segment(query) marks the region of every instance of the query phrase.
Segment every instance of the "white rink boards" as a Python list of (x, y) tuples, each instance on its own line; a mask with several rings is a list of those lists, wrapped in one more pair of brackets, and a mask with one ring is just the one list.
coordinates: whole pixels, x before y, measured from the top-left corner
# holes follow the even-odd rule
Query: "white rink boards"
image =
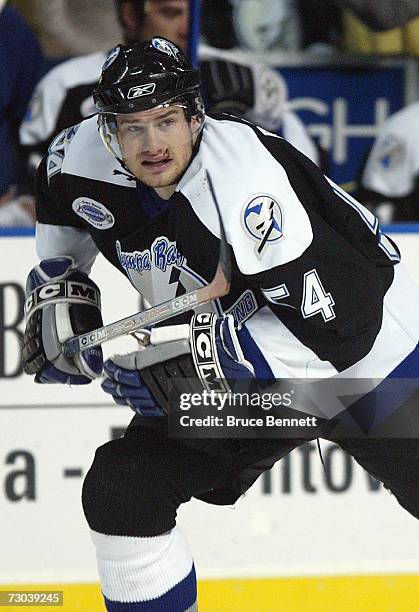
[[(1, 368), (0, 391), (0, 514), (1, 534), (0, 583), (39, 582), (93, 582), (97, 579), (94, 554), (82, 513), (80, 495), (82, 479), (92, 460), (95, 448), (128, 422), (132, 415), (130, 410), (111, 404), (97, 383), (81, 388), (34, 385), (28, 376), (10, 377), (18, 366), (18, 345), (15, 328), (22, 330), (22, 322), (17, 323), (19, 303), (27, 273), (34, 261), (33, 237), (0, 238), (2, 257), (0, 274)], [(339, 449), (323, 442), (322, 448), (328, 470), (324, 472), (314, 443), (293, 453), (264, 479), (260, 479), (235, 509), (214, 507), (195, 501), (180, 509), (179, 522), (190, 540), (200, 577), (271, 576), (298, 576), (342, 574), (418, 572), (419, 529), (416, 521), (400, 508), (392, 497)], [(96, 266), (94, 277), (103, 290), (104, 319), (107, 323), (137, 310), (137, 296), (122, 276), (101, 261)], [(401, 248), (405, 262), (419, 283), (419, 235), (401, 234), (393, 237)], [(105, 352), (133, 349), (135, 344), (130, 340), (109, 344)]]

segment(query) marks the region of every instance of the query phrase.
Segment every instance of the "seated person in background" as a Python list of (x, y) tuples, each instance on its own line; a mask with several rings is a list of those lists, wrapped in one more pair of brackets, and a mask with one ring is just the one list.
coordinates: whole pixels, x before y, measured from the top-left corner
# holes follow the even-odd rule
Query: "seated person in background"
[(419, 221), (419, 138), (419, 102), (415, 102), (394, 114), (384, 124), (373, 146), (366, 163), (361, 180), (361, 187), (357, 198), (370, 208), (379, 218), (381, 222), (387, 223), (395, 221)]
[(107, 50), (121, 41), (121, 31), (117, 22), (114, 18), (114, 0), (13, 0), (13, 3), (31, 26), (36, 34), (44, 55), (51, 64), (50, 69), (57, 61), (84, 54)]
[(217, 50), (207, 47), (203, 47), (201, 53), (201, 70), (204, 95), (207, 109), (211, 113), (225, 113), (245, 118), (269, 131), (279, 134), (323, 169), (326, 164), (317, 145), (296, 113), (288, 108), (288, 89), (285, 81), (278, 71), (260, 64), (248, 64), (238, 63), (229, 59), (228, 52), (221, 52), (217, 56)]
[(5, 0), (0, 0), (0, 226), (13, 226), (32, 225), (34, 218), (32, 208), (25, 205), (24, 201), (17, 196), (16, 189), (17, 172), (16, 149), (18, 145), (18, 130), (34, 87), (41, 73), (43, 58), (37, 41), (33, 33), (19, 13), (14, 8), (5, 6)]

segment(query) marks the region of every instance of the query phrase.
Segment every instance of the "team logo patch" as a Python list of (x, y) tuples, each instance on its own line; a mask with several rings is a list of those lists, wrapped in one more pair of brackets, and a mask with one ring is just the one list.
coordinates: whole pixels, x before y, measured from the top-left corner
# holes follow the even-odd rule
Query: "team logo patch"
[(108, 229), (114, 225), (115, 221), (114, 217), (110, 211), (101, 203), (89, 198), (81, 197), (73, 201), (72, 208), (75, 213), (95, 228), (103, 230)]
[(161, 38), (152, 38), (152, 46), (158, 50), (174, 58), (177, 58), (179, 52), (177, 47), (171, 42)]
[(282, 211), (277, 201), (267, 194), (263, 194), (253, 198), (250, 202), (245, 205), (243, 213), (243, 222), (246, 230), (257, 243), (256, 249), (257, 255), (261, 254), (266, 245), (273, 243), (283, 238), (283, 216)]
[(133, 87), (128, 91), (127, 98), (131, 99), (140, 97), (150, 95), (155, 91), (156, 87), (156, 83), (152, 82), (154, 83), (150, 83)]
[(110, 51), (102, 67), (102, 71), (106, 70), (115, 60), (119, 54), (120, 50), (120, 49), (119, 45)]
[(376, 153), (376, 162), (382, 170), (392, 170), (401, 165), (406, 157), (406, 144), (402, 139), (395, 135), (389, 134), (383, 141), (379, 149)]

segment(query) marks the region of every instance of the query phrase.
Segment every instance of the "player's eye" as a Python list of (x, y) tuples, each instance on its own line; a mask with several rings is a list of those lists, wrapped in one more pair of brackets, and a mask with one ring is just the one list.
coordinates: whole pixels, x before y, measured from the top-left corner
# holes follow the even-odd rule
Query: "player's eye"
[(144, 133), (144, 126), (138, 125), (131, 125), (127, 127), (127, 132), (131, 134), (140, 134)]
[(169, 119), (165, 119), (160, 122), (159, 123), (159, 127), (164, 128), (168, 128), (172, 126), (175, 122), (174, 119), (168, 118)]

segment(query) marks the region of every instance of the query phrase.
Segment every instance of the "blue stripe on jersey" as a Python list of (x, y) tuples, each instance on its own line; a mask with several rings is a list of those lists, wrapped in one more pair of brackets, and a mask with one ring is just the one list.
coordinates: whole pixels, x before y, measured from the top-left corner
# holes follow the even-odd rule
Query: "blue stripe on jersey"
[(419, 345), (417, 345), (413, 351), (373, 390), (368, 393), (351, 405), (347, 411), (358, 425), (366, 431), (380, 424), (388, 417), (393, 414), (409, 400), (415, 393), (419, 391)]
[(111, 601), (104, 597), (107, 611), (110, 612), (183, 612), (192, 607), (195, 603), (197, 598), (196, 577), (194, 565), (193, 565), (190, 573), (180, 582), (162, 596), (148, 601), (126, 602)]

